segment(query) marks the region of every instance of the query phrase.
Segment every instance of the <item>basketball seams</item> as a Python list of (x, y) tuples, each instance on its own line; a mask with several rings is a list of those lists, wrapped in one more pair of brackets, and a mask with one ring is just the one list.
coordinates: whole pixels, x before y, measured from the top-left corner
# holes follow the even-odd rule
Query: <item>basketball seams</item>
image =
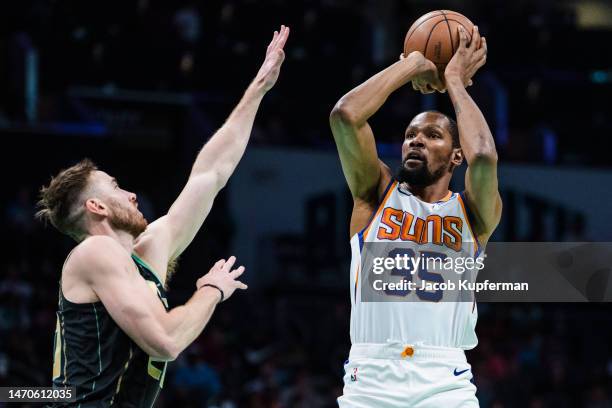
[(428, 45), (429, 42), (433, 32), (434, 32), (437, 25), (445, 21), (443, 20), (441, 20), (433, 25), (431, 28), (429, 33), (424, 47), (423, 54), (425, 56), (427, 55), (427, 51)]
[[(429, 16), (422, 21), (418, 22), (420, 20), (414, 21), (419, 23), (415, 26), (411, 26), (407, 34), (409, 37), (415, 31), (423, 24), (429, 20), (436, 17), (439, 17), (443, 14), (431, 14), (433, 15)], [(429, 12), (432, 13), (437, 13), (434, 10), (433, 12)], [(440, 11), (436, 11), (439, 13), (441, 13)], [(423, 15), (421, 18), (424, 17)]]
[(408, 32), (404, 42), (405, 46), (407, 44), (411, 37), (417, 30), (421, 25), (433, 18), (443, 16), (443, 14), (435, 14), (425, 19), (412, 29), (412, 33), (409, 29), (409, 32)]
[[(447, 10), (436, 10), (428, 13), (415, 21), (409, 31), (404, 41), (404, 50), (405, 54), (409, 50), (422, 52), (426, 58), (441, 58), (446, 61), (454, 55), (457, 49), (454, 43), (453, 29), (457, 31), (458, 24), (466, 30), (468, 44), (472, 41), (471, 29), (467, 29), (474, 24), (466, 17), (459, 13)], [(428, 49), (431, 38), (435, 39), (435, 46), (432, 50), (433, 54), (428, 57)], [(450, 43), (450, 51), (445, 38), (446, 34), (441, 31), (447, 31), (449, 36)], [(445, 22), (448, 28), (440, 27), (440, 31), (436, 31), (440, 22)], [(460, 35), (457, 34), (457, 40)]]
[(472, 38), (471, 31), (472, 30), (468, 30), (468, 29), (461, 21), (454, 19), (448, 18), (448, 22), (452, 21), (457, 23), (458, 24), (459, 24), (465, 29), (466, 33), (468, 36), (468, 43), (470, 43)]
[(454, 55), (455, 51), (454, 47), (454, 43), (451, 30), (450, 24), (447, 19), (446, 14), (443, 10), (442, 13), (446, 22), (449, 34), (450, 41), (452, 54), (450, 55)]

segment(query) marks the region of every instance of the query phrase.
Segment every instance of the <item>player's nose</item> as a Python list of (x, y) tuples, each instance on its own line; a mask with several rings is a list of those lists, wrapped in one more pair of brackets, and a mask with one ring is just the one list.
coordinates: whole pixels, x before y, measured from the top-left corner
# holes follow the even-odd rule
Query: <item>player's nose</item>
[(130, 192), (129, 194), (129, 198), (130, 202), (135, 203), (133, 204), (137, 203), (137, 195), (134, 193)]
[(424, 138), (422, 133), (420, 131), (416, 136), (411, 139), (410, 138), (409, 145), (411, 147), (420, 147), (424, 146)]

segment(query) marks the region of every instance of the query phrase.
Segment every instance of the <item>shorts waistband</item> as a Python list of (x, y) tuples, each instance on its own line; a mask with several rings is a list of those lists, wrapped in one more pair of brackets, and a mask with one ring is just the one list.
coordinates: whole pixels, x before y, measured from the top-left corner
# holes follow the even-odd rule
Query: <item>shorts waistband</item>
[(407, 360), (438, 360), (464, 362), (467, 361), (464, 350), (459, 348), (451, 348), (425, 345), (421, 344), (407, 344), (390, 342), (388, 343), (363, 343), (353, 344), (350, 350), (349, 360), (360, 358), (367, 358)]

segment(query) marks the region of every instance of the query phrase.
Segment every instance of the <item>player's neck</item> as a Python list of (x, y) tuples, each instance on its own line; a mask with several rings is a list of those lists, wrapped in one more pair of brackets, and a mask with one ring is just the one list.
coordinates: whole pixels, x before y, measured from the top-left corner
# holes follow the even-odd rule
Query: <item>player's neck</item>
[(131, 234), (125, 231), (121, 230), (113, 229), (107, 222), (103, 222), (89, 228), (89, 236), (98, 235), (104, 235), (109, 236), (114, 239), (131, 254), (133, 251), (135, 238)]
[(414, 195), (422, 201), (430, 203), (434, 203), (440, 201), (444, 199), (448, 196), (449, 190), (449, 184), (447, 180), (440, 179), (438, 182), (425, 186), (414, 186), (407, 183), (403, 183), (406, 188)]

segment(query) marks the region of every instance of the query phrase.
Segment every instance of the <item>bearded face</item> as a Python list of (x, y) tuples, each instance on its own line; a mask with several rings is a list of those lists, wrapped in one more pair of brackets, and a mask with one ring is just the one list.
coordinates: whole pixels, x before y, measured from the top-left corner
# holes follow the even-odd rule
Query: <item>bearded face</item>
[(407, 183), (411, 186), (418, 187), (423, 187), (434, 184), (436, 182), (446, 173), (452, 169), (451, 157), (446, 158), (433, 165), (430, 164), (426, 156), (422, 155), (418, 157), (409, 154), (403, 161), (401, 165), (397, 169), (395, 175), (396, 180), (402, 183)]
[(108, 219), (113, 229), (122, 230), (128, 232), (135, 238), (139, 236), (147, 227), (148, 223), (141, 212), (136, 207), (130, 203), (126, 205), (113, 198), (109, 200), (110, 204), (110, 214)]
[(455, 144), (449, 120), (445, 115), (430, 111), (419, 114), (414, 118), (406, 129), (402, 146), (402, 163), (397, 170), (395, 176), (398, 181), (414, 187), (425, 187), (436, 183), (448, 173), (452, 173), (453, 168), (461, 164), (462, 159), (459, 145)]

